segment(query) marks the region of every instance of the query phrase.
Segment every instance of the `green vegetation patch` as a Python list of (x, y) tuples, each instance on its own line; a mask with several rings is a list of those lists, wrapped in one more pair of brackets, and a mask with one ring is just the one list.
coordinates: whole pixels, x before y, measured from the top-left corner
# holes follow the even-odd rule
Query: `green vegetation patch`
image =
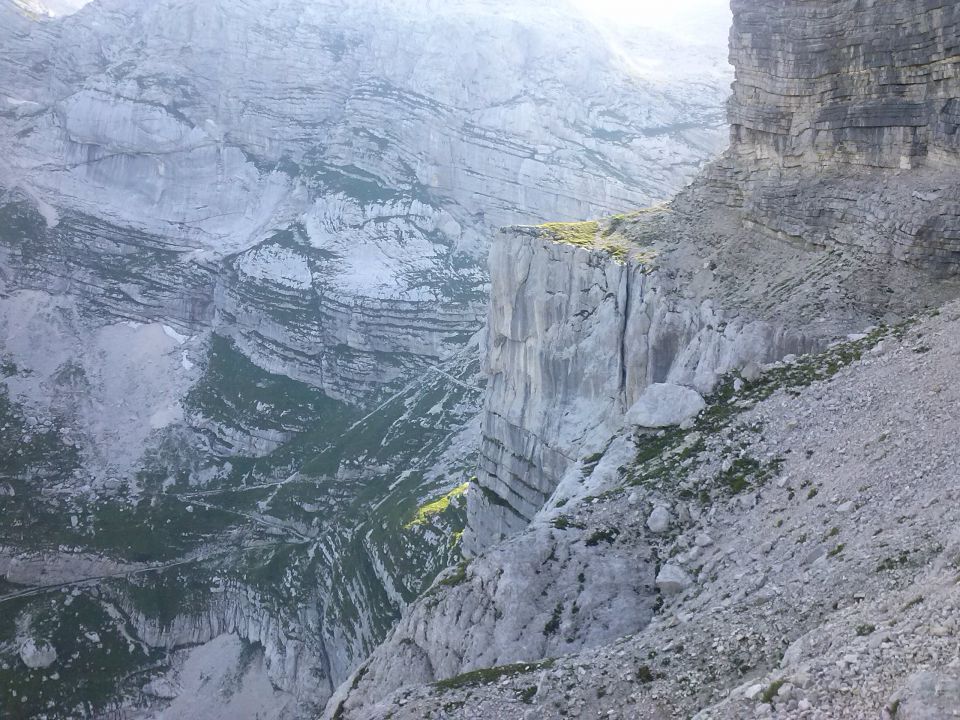
[(444, 513), (449, 507), (452, 501), (458, 498), (465, 496), (469, 488), (469, 483), (464, 483), (435, 500), (419, 507), (413, 520), (404, 525), (404, 529), (408, 529), (412, 527), (426, 524), (433, 516)]
[(602, 251), (611, 256), (617, 263), (624, 264), (628, 258), (643, 264), (649, 264), (656, 256), (656, 252), (651, 248), (639, 247), (618, 231), (631, 216), (620, 215), (603, 222), (593, 221), (562, 223), (547, 223), (537, 227), (553, 242), (567, 244), (586, 249)]
[[(692, 428), (687, 429), (673, 428), (640, 436), (638, 440), (638, 453), (628, 475), (629, 484), (661, 489), (675, 488), (700, 465), (699, 458), (706, 449), (708, 438), (731, 426), (739, 416), (780, 390), (797, 396), (803, 388), (815, 382), (828, 380), (842, 369), (860, 360), (864, 353), (886, 337), (891, 336), (901, 339), (915, 319), (898, 325), (879, 327), (860, 340), (838, 344), (820, 353), (803, 356), (793, 362), (772, 368), (753, 381), (746, 381), (733, 374), (726, 377), (708, 400), (707, 408), (698, 416)], [(737, 494), (759, 487), (777, 475), (784, 461), (781, 457), (765, 462), (746, 455), (737, 458), (710, 483), (698, 488), (681, 490), (681, 496), (698, 498), (707, 505), (716, 491)], [(746, 432), (761, 432), (762, 427), (743, 427)], [(813, 488), (810, 493), (811, 500), (817, 493)]]
[[(162, 653), (128, 641), (131, 629), (124, 619), (111, 617), (103, 604), (86, 593), (75, 596), (62, 594), (17, 600), (6, 603), (0, 613), (12, 623), (16, 617), (26, 625), (29, 636), (40, 642), (50, 643), (57, 652), (57, 660), (48, 669), (29, 669), (21, 661), (14, 643), (0, 649), (0, 716), (14, 718), (106, 716), (116, 706), (124, 692), (137, 689), (156, 668)], [(4, 640), (13, 639), (12, 627), (2, 627)]]
[(600, 224), (596, 221), (587, 221), (585, 222), (559, 223), (546, 223), (539, 227), (547, 232), (555, 242), (563, 243), (591, 249), (597, 241), (600, 230)]
[(558, 602), (552, 612), (551, 616), (545, 625), (543, 631), (544, 636), (549, 636), (556, 633), (560, 628), (563, 606), (561, 602)]
[(770, 704), (777, 698), (779, 690), (785, 683), (785, 679), (778, 679), (770, 684), (764, 691), (761, 697), (762, 702)]
[(541, 661), (530, 663), (519, 663), (475, 670), (444, 680), (434, 683), (434, 687), (443, 690), (450, 690), (467, 687), (492, 684), (505, 677), (524, 674), (541, 670), (552, 668), (555, 662), (552, 658)]
[(456, 565), (451, 574), (443, 578), (436, 583), (437, 586), (452, 587), (458, 586), (466, 580), (468, 563), (467, 561), (462, 561)]

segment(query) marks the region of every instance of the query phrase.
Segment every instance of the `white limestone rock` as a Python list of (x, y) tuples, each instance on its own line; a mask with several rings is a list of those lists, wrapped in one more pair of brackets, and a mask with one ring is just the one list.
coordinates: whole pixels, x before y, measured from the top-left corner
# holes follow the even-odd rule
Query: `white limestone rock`
[[(485, 368), (490, 379), (486, 396), (478, 483), (485, 491), (470, 494), (464, 548), (469, 554), (524, 527), (541, 507), (585, 445), (606, 433), (608, 437), (622, 427), (626, 410), (637, 404), (652, 385), (666, 386), (651, 391), (634, 416), (657, 426), (664, 420), (681, 422), (703, 408), (702, 395), (712, 392), (721, 373), (745, 366), (749, 361), (768, 362), (792, 350), (808, 350), (824, 342), (832, 327), (827, 323), (786, 329), (779, 319), (757, 316), (739, 307), (743, 298), (731, 299), (729, 310), (723, 296), (743, 291), (731, 278), (766, 273), (755, 292), (762, 296), (778, 277), (760, 268), (768, 261), (786, 263), (783, 257), (772, 258), (759, 253), (743, 256), (730, 239), (731, 269), (727, 275), (702, 275), (701, 260), (694, 244), (676, 246), (676, 238), (690, 231), (685, 219), (666, 207), (640, 214), (635, 229), (625, 234), (643, 239), (645, 254), (622, 262), (601, 249), (591, 250), (556, 240), (547, 228), (511, 227), (498, 236), (490, 256), (491, 298), (488, 315)], [(783, 266), (788, 275), (807, 273), (806, 260)], [(679, 280), (697, 271), (696, 293), (690, 283)], [(650, 255), (663, 254), (651, 263)]]
[(679, 593), (685, 590), (691, 586), (693, 582), (689, 575), (679, 566), (671, 564), (666, 564), (660, 570), (656, 578), (656, 585), (664, 594), (671, 595)]
[(665, 383), (655, 383), (646, 388), (637, 401), (626, 414), (625, 419), (626, 423), (649, 428), (661, 428), (680, 425), (687, 420), (694, 417), (702, 411), (706, 404), (702, 396), (694, 390), (682, 386)]
[(647, 520), (646, 524), (649, 530), (655, 534), (662, 534), (669, 528), (672, 518), (670, 513), (665, 507), (659, 506), (652, 511)]
[[(661, 51), (632, 38), (658, 69), (645, 74), (624, 62), (617, 46), (570, 5), (545, 2), (325, 0), (317, 3), (132, 1), (88, 7), (64, 21), (40, 20), (7, 3), (0, 6), (0, 102), (0, 166), (1, 189), (31, 197), (51, 226), (75, 213), (112, 225), (119, 245), (175, 256), (170, 268), (152, 267), (148, 278), (132, 277), (119, 294), (100, 270), (114, 258), (109, 245), (79, 246), (69, 268), (46, 264), (51, 279), (84, 274), (82, 283), (116, 314), (215, 324), (261, 367), (321, 386), (330, 395), (353, 401), (458, 349), (483, 323), (486, 245), (496, 228), (513, 223), (599, 215), (660, 200), (679, 188), (725, 141), (721, 107), (729, 78), (721, 43), (674, 50), (678, 63), (662, 63)], [(306, 248), (263, 249), (275, 230), (303, 226), (309, 237)]]

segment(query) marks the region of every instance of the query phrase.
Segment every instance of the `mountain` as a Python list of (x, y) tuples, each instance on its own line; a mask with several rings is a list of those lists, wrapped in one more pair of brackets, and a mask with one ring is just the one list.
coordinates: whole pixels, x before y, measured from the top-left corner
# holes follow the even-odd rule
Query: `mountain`
[(491, 278), (486, 263), (491, 239), (500, 225), (587, 218), (647, 205), (675, 193), (722, 144), (726, 69), (720, 45), (679, 43), (648, 29), (649, 54), (671, 48), (677, 64), (627, 62), (621, 43), (570, 5), (541, 2), (218, 2), (97, 0), (77, 10), (3, 0), (0, 7), (0, 332), (2, 347), (0, 525), (0, 709), (14, 717), (184, 716), (189, 717), (300, 717), (318, 712), (440, 571), (461, 559), (468, 482), (477, 472), (484, 387), (480, 344)]
[(328, 704), (325, 717), (351, 719), (445, 717), (946, 718), (960, 698), (954, 637), (957, 623), (955, 446), (950, 441), (957, 335), (957, 138), (954, 113), (960, 88), (956, 57), (960, 9), (916, 0), (881, 3), (773, 0), (734, 0), (730, 53), (737, 75), (729, 108), (730, 147), (669, 203), (597, 221), (511, 228), (498, 235), (491, 252), (491, 296), (484, 344), (486, 377), (479, 470), (468, 494), (464, 560), (443, 573)]

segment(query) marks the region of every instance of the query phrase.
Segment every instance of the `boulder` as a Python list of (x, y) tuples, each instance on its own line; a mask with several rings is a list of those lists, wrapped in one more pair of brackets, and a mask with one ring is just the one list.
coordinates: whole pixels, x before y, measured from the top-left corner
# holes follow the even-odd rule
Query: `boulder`
[(692, 581), (688, 574), (680, 567), (672, 564), (667, 564), (662, 567), (656, 578), (656, 585), (662, 593), (670, 595), (679, 593), (688, 588), (692, 585)]
[(656, 534), (660, 534), (664, 532), (668, 529), (672, 519), (670, 512), (662, 506), (657, 506), (651, 513), (646, 523), (649, 530)]
[(706, 405), (704, 399), (695, 390), (675, 384), (659, 383), (648, 386), (627, 413), (626, 422), (632, 425), (651, 428), (661, 428), (680, 425), (699, 414)]
[(57, 653), (54, 647), (45, 641), (38, 642), (32, 639), (29, 639), (21, 645), (19, 654), (22, 661), (28, 668), (35, 669), (42, 669), (50, 667), (57, 660)]

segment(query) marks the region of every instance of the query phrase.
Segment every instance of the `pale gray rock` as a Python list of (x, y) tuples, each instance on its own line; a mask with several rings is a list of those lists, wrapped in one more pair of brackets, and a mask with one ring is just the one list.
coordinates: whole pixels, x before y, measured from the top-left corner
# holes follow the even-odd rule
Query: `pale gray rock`
[[(638, 221), (632, 234), (646, 258), (615, 263), (597, 249), (572, 248), (531, 229), (517, 229), (496, 244), (491, 258), (492, 300), (488, 325), (488, 389), (479, 488), (469, 508), (475, 548), (520, 531), (491, 552), (524, 538), (540, 525), (538, 509), (559, 481), (566, 491), (590, 429), (624, 413), (651, 382), (674, 382), (708, 393), (719, 372), (741, 369), (747, 380), (762, 382), (759, 368), (790, 357), (771, 371), (780, 385), (760, 403), (736, 395), (724, 405), (737, 419), (703, 440), (706, 449), (681, 467), (654, 458), (648, 479), (659, 493), (703, 492), (713, 545), (700, 574), (706, 591), (665, 596), (663, 617), (627, 639), (556, 661), (548, 672), (522, 670), (457, 691), (425, 686), (348, 702), (346, 718), (415, 718), (434, 710), (458, 717), (513, 717), (525, 687), (534, 686), (538, 717), (695, 717), (701, 720), (762, 715), (855, 718), (876, 716), (890, 695), (890, 679), (914, 676), (918, 664), (938, 668), (956, 665), (956, 642), (946, 639), (959, 605), (955, 566), (945, 565), (956, 531), (955, 468), (957, 449), (950, 419), (957, 395), (957, 328), (929, 319), (909, 342), (887, 336), (882, 357), (857, 347), (853, 367), (818, 366), (832, 380), (811, 378), (808, 353), (876, 324), (955, 297), (955, 290), (935, 280), (957, 268), (957, 106), (960, 78), (952, 61), (960, 8), (940, 2), (795, 2), (736, 0), (731, 56), (738, 69), (731, 112), (732, 149), (672, 205), (689, 223)], [(741, 462), (773, 465), (785, 483), (750, 487), (731, 500), (728, 487), (714, 484)], [(619, 517), (621, 498), (639, 490), (628, 480), (605, 501), (599, 494), (570, 513), (582, 520)], [(953, 699), (952, 669), (914, 683), (936, 713), (938, 685)], [(829, 519), (841, 497), (853, 497), (870, 512), (852, 513), (834, 541)], [(803, 689), (774, 708), (755, 699), (789, 683)], [(644, 664), (644, 689), (624, 668)], [(670, 662), (652, 673), (652, 659), (667, 654)], [(882, 623), (885, 639), (867, 651)], [(751, 337), (751, 321), (765, 328)], [(419, 602), (410, 615), (427, 613)]]
[(757, 362), (751, 361), (741, 368), (739, 372), (741, 377), (748, 382), (752, 382), (758, 379), (762, 373), (762, 369)]
[(625, 423), (650, 428), (661, 428), (680, 425), (689, 419), (696, 416), (705, 406), (705, 401), (699, 393), (689, 388), (666, 383), (654, 383), (644, 390), (637, 401), (626, 413)]
[[(569, 4), (545, 2), (325, 0), (321, 2), (100, 0), (60, 20), (70, 0), (0, 0), (0, 336), (5, 354), (25, 369), (3, 383), (32, 416), (66, 418), (83, 468), (40, 489), (77, 542), (102, 542), (96, 517), (77, 510), (70, 495), (163, 500), (177, 480), (219, 487), (241, 463), (216, 465), (223, 457), (255, 458), (257, 470), (242, 481), (289, 482), (314, 448), (277, 453), (317, 420), (315, 409), (301, 418), (269, 397), (235, 405), (217, 394), (246, 359), (264, 372), (236, 394), (270, 385), (279, 401), (319, 388), (330, 398), (361, 406), (388, 384), (398, 414), (389, 433), (410, 447), (426, 425), (446, 423), (451, 452), (430, 448), (370, 461), (385, 432), (368, 433), (370, 446), (323, 469), (330, 501), (279, 491), (235, 515), (227, 533), (245, 575), (249, 540), (294, 538), (289, 567), (278, 567), (275, 597), (236, 579), (205, 582), (178, 613), (159, 620), (121, 592), (103, 600), (128, 617), (138, 640), (169, 655), (182, 645), (207, 647), (228, 635), (263, 649), (265, 681), (291, 702), (287, 715), (305, 716), (354, 670), (429, 576), (456, 551), (436, 528), (385, 537), (377, 517), (350, 504), (355, 492), (430, 473), (429, 492), (475, 461), (477, 380), (449, 373), (482, 325), (488, 279), (484, 259), (495, 227), (558, 217), (583, 218), (650, 204), (678, 190), (723, 144), (722, 104), (730, 76), (721, 44), (694, 46), (676, 64), (649, 72), (625, 60), (621, 46)], [(142, 568), (64, 545), (59, 552), (29, 553), (3, 548), (7, 579), (79, 581)], [(650, 602), (639, 586), (632, 609), (587, 584), (582, 606), (617, 606), (628, 630), (647, 622)], [(227, 500), (204, 495), (172, 504), (194, 521)], [(309, 570), (320, 578), (298, 589), (292, 576), (308, 572), (298, 550), (309, 541)], [(670, 39), (656, 36), (642, 51), (659, 64)], [(577, 638), (609, 637), (610, 628), (584, 624)], [(210, 377), (216, 352), (230, 365), (229, 378)], [(436, 376), (451, 380), (415, 396), (403, 383), (423, 388)], [(617, 575), (650, 584), (621, 560)], [(141, 483), (148, 460), (164, 471)], [(381, 398), (370, 423), (384, 420)], [(216, 531), (203, 541), (213, 547), (223, 538)]]
[[(296, 3), (132, 1), (96, 3), (65, 19), (45, 19), (41, 3), (26, 13), (7, 0), (0, 7), (5, 53), (0, 65), (0, 204), (33, 211), (35, 261), (26, 264), (15, 249), (4, 260), (14, 285), (83, 286), (98, 313), (216, 327), (262, 368), (307, 381), (351, 402), (460, 348), (482, 323), (486, 280), (482, 260), (495, 227), (559, 217), (582, 218), (654, 202), (677, 190), (722, 144), (721, 106), (728, 77), (722, 67), (697, 76), (686, 69), (640, 77), (623, 63), (618, 46), (571, 5), (543, 2), (515, 4), (484, 0)], [(150, 258), (150, 273), (134, 273), (116, 258)], [(59, 243), (76, 248), (67, 266)], [(700, 46), (690, 56), (707, 60), (712, 52)], [(559, 108), (546, 123), (542, 107)], [(658, 60), (660, 48), (645, 49)]]
[(679, 593), (685, 590), (691, 586), (693, 582), (689, 575), (680, 567), (676, 565), (668, 563), (661, 568), (656, 578), (656, 585), (659, 590), (667, 595), (671, 595)]
[(31, 669), (46, 669), (53, 665), (57, 659), (57, 653), (55, 648), (49, 643), (45, 641), (37, 641), (33, 639), (27, 639), (20, 647), (19, 652), (19, 656), (24, 665)]
[[(649, 623), (653, 606), (653, 567), (645, 551), (608, 538), (603, 527), (588, 531), (576, 528), (558, 529), (564, 525), (544, 518), (525, 533), (490, 549), (487, 553), (445, 573), (415, 606), (411, 607), (388, 638), (349, 681), (343, 684), (327, 706), (327, 716), (334, 716), (340, 707), (348, 715), (404, 686), (431, 682), (480, 668), (541, 660), (577, 648), (599, 646)], [(563, 542), (564, 536), (576, 536), (585, 542)], [(590, 541), (599, 531), (605, 539)]]
[(908, 679), (905, 687), (897, 693), (896, 713), (890, 713), (891, 717), (902, 718), (906, 720), (936, 720), (949, 717), (960, 707), (960, 679), (955, 672), (920, 671)]
[[(869, 325), (876, 301), (899, 312), (949, 293), (947, 286), (925, 285), (918, 273), (908, 288), (893, 276), (914, 272), (866, 258), (842, 259), (815, 249), (770, 244), (762, 234), (744, 238), (739, 219), (722, 212), (713, 215), (667, 206), (640, 213), (631, 222), (614, 219), (600, 224), (598, 234), (623, 243), (627, 255), (621, 261), (602, 248), (577, 247), (548, 227), (506, 229), (495, 241), (490, 257), (491, 295), (486, 332), (485, 371), (489, 378), (483, 417), (483, 435), (477, 484), (481, 491), (469, 496), (465, 550), (470, 554), (523, 528), (542, 506), (569, 467), (591, 446), (623, 425), (625, 413), (655, 384), (687, 387), (703, 396), (713, 391), (722, 373), (823, 347), (852, 328)], [(837, 292), (825, 295), (817, 279), (829, 265), (829, 278), (838, 279)], [(704, 272), (702, 255), (714, 256), (722, 273)], [(792, 288), (788, 296), (778, 291), (784, 284)], [(862, 268), (851, 273), (850, 262)]]
[(647, 520), (646, 524), (649, 530), (655, 534), (660, 534), (666, 531), (669, 527), (672, 520), (671, 514), (665, 507), (659, 506), (652, 511)]
[[(735, 0), (731, 56), (738, 69), (730, 110), (732, 146), (725, 156), (708, 174), (705, 191), (741, 211), (751, 224), (774, 234), (828, 247), (850, 246), (924, 266), (941, 275), (957, 272), (960, 207), (955, 167), (960, 151), (956, 130), (960, 80), (956, 73), (940, 71), (960, 27), (960, 6), (938, 0), (900, 0), (862, 5), (853, 0), (787, 3), (776, 0)], [(869, 47), (856, 74), (850, 72), (850, 52)], [(926, 87), (936, 86), (936, 101), (929, 97)]]

